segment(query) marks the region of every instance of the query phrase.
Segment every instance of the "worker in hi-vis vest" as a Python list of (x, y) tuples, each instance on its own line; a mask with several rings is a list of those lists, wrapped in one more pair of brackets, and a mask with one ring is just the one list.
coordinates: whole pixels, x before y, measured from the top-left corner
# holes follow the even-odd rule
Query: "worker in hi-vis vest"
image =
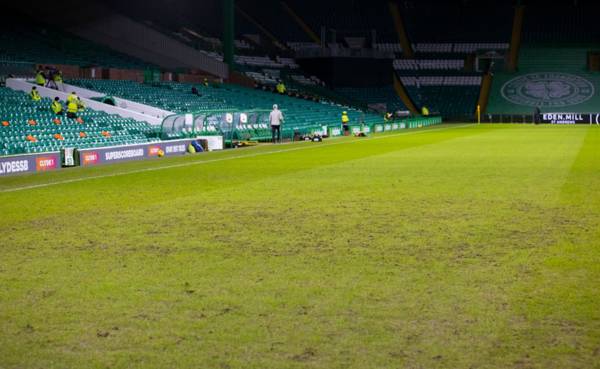
[(36, 73), (35, 80), (35, 81), (38, 86), (45, 86), (46, 82), (46, 78), (42, 70), (40, 69), (38, 69)]
[(276, 86), (276, 89), (278, 93), (283, 94), (286, 92), (286, 88), (283, 82), (279, 82)]
[(62, 73), (59, 69), (53, 76), (53, 81), (55, 85), (56, 89), (60, 90), (61, 92), (63, 89), (63, 82)]
[(350, 120), (346, 111), (343, 111), (342, 114), (341, 118), (344, 135), (349, 135), (349, 122)]
[(424, 116), (428, 116), (429, 114), (429, 109), (425, 106), (423, 106), (421, 110), (422, 110), (422, 115)]
[(58, 97), (55, 97), (55, 98), (52, 103), (51, 106), (52, 111), (57, 115), (62, 115), (63, 113), (63, 107)]
[(30, 96), (33, 101), (40, 101), (41, 99), (41, 97), (38, 91), (37, 90), (36, 86), (33, 86), (30, 92)]
[(77, 102), (78, 97), (75, 91), (73, 91), (67, 98), (67, 102), (73, 102), (71, 101)]
[(78, 105), (76, 100), (72, 100), (68, 102), (67, 109), (67, 118), (77, 119)]

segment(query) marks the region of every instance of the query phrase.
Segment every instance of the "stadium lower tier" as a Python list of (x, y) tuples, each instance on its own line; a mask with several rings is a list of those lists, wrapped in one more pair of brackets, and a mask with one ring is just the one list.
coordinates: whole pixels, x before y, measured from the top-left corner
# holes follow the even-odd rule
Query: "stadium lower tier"
[[(277, 104), (284, 114), (286, 126), (292, 129), (302, 129), (308, 126), (317, 125), (333, 125), (341, 122), (341, 112), (347, 111), (351, 123), (358, 123), (372, 124), (382, 122), (384, 118), (378, 114), (367, 112), (351, 107), (332, 103), (316, 102), (265, 91), (247, 88), (230, 84), (221, 84), (209, 86), (195, 85), (186, 83), (166, 82), (146, 84), (129, 81), (78, 79), (69, 81), (71, 84), (110, 95), (119, 97), (175, 112), (179, 114), (230, 109), (239, 111), (261, 109), (267, 111), (271, 109), (273, 104)], [(192, 87), (196, 87), (198, 94), (192, 94)]]
[(157, 141), (155, 129), (146, 123), (89, 109), (76, 113), (80, 120), (68, 118), (64, 115), (56, 115), (51, 110), (51, 99), (43, 98), (39, 101), (33, 101), (27, 94), (7, 88), (0, 88), (0, 155), (8, 155), (57, 151), (65, 147), (74, 147), (83, 148), (143, 143)]
[[(342, 111), (347, 111), (350, 118), (350, 125), (356, 129), (379, 132), (413, 126), (435, 124), (435, 120), (409, 121), (386, 127), (382, 116), (338, 105), (318, 103), (236, 86), (202, 87), (200, 97), (191, 93), (191, 85), (176, 83), (162, 83), (152, 86), (126, 81), (106, 81), (88, 80), (78, 83), (84, 87), (96, 89), (105, 93), (160, 107), (167, 107), (180, 113), (198, 110), (210, 111), (211, 102), (220, 101), (218, 107), (240, 111), (244, 109), (253, 110), (257, 106), (262, 107), (261, 118), (252, 122), (228, 124), (225, 113), (204, 113), (211, 116), (202, 127), (202, 134), (215, 134), (224, 136), (226, 143), (242, 140), (267, 141), (272, 138), (267, 118), (269, 109), (275, 103), (279, 104), (285, 112), (286, 119), (281, 136), (286, 139), (297, 139), (299, 135), (314, 133), (337, 135), (342, 134), (340, 119)], [(63, 115), (58, 116), (51, 111), (51, 99), (43, 98), (39, 101), (33, 101), (28, 94), (6, 88), (0, 88), (0, 121), (0, 155), (10, 155), (56, 151), (68, 147), (84, 148), (136, 144), (157, 141), (161, 138), (168, 139), (191, 137), (199, 132), (194, 131), (176, 130), (161, 132), (146, 123), (89, 109), (76, 113), (82, 120), (70, 119)]]

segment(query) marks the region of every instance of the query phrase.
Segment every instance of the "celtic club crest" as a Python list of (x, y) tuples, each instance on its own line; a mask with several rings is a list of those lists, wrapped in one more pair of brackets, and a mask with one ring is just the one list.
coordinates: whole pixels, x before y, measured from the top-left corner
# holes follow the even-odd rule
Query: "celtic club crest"
[(535, 73), (523, 75), (510, 80), (504, 84), (501, 90), (502, 96), (507, 100), (516, 104), (529, 106), (550, 107), (562, 107), (579, 104), (588, 100), (594, 95), (594, 86), (587, 80), (581, 77), (575, 75), (564, 73), (549, 73)]

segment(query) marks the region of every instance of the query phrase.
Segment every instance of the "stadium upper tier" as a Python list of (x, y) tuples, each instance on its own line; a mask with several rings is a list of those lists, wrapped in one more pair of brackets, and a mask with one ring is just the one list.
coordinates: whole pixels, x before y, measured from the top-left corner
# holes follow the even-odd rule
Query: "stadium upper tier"
[[(163, 82), (152, 84), (143, 84), (131, 81), (121, 81), (81, 79), (68, 81), (72, 84), (111, 95), (124, 98), (178, 113), (186, 113), (215, 110), (231, 109), (236, 110), (271, 109), (273, 104), (278, 104), (286, 116), (286, 126), (290, 128), (324, 124), (339, 124), (342, 111), (347, 110), (352, 123), (358, 123), (363, 122), (369, 124), (381, 122), (381, 116), (344, 106), (328, 103), (320, 103), (229, 84), (225, 84), (206, 87), (184, 83), (168, 82)], [(191, 93), (192, 85), (198, 89), (200, 96)]]
[(115, 51), (103, 46), (77, 37), (59, 30), (41, 25), (32, 26), (27, 22), (11, 22), (3, 25), (0, 35), (0, 49), (2, 53), (1, 57), (2, 61), (26, 62), (46, 64), (68, 64), (82, 66), (100, 66), (127, 69), (140, 69), (157, 68), (150, 64), (132, 57)]
[(65, 116), (57, 116), (50, 110), (51, 100), (43, 97), (40, 101), (34, 101), (25, 93), (2, 87), (0, 93), (0, 155), (6, 155), (57, 151), (61, 148), (68, 147), (86, 148), (150, 142), (154, 141), (154, 129), (146, 123), (90, 109), (77, 113), (82, 119), (83, 123), (70, 119)]

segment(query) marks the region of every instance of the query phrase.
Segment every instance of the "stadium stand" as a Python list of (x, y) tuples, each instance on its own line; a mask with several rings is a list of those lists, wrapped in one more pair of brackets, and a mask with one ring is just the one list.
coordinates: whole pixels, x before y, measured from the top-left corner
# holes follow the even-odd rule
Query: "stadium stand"
[(495, 70), (487, 112), (491, 115), (531, 115), (535, 107), (539, 107), (542, 112), (597, 112), (600, 105), (600, 97), (597, 91), (600, 80), (598, 73), (589, 71), (587, 65), (588, 52), (600, 49), (600, 32), (595, 24), (600, 5), (596, 2), (559, 1), (553, 2), (529, 2), (525, 7), (521, 37), (523, 44), (518, 51), (517, 68), (513, 73), (502, 69)]
[[(413, 49), (417, 54), (417, 56), (422, 56), (426, 54), (432, 54), (433, 57), (450, 56), (456, 58), (465, 56), (463, 55), (475, 52), (479, 50), (508, 50), (509, 44), (505, 42), (463, 42), (453, 43), (449, 43), (420, 43), (412, 44)], [(400, 43), (377, 43), (373, 46), (378, 50), (394, 52), (395, 54), (399, 54), (403, 51)]]
[(320, 49), (321, 47), (320, 45), (313, 42), (296, 42), (291, 41), (287, 42), (288, 47), (295, 51), (306, 49)]
[[(222, 61), (223, 46), (221, 40), (205, 30), (201, 31), (194, 25), (187, 25), (174, 28), (161, 24), (157, 21), (146, 20), (144, 24), (162, 33), (195, 49), (209, 54)], [(234, 40), (234, 46), (238, 55), (251, 56), (258, 56), (263, 50), (256, 50), (256, 47), (244, 39), (240, 38)]]
[(261, 67), (274, 68), (282, 68), (286, 67), (293, 68), (297, 68), (297, 64), (294, 63), (292, 59), (286, 58), (278, 58), (277, 60), (273, 60), (266, 56), (251, 56), (235, 55), (235, 62), (239, 65), (244, 65)]
[(394, 69), (399, 70), (460, 70), (464, 68), (464, 59), (398, 59), (393, 62)]
[[(407, 1), (399, 2), (408, 35), (417, 57), (413, 59), (404, 59), (387, 2), (375, 3), (368, 7), (363, 3), (334, 1), (323, 5), (317, 13), (310, 5), (297, 1), (289, 1), (290, 5), (312, 30), (318, 33), (323, 28), (336, 31), (327, 34), (327, 47), (335, 49), (346, 49), (354, 47), (350, 36), (364, 37), (362, 47), (369, 47), (372, 35), (377, 36), (373, 48), (385, 52), (393, 52), (396, 56), (393, 66), (401, 81), (405, 84), (408, 94), (418, 107), (425, 105), (447, 118), (462, 120), (471, 118), (477, 104), (482, 74), (474, 71), (475, 54), (490, 51), (507, 52), (512, 22), (513, 8), (504, 4), (476, 4), (471, 2), (449, 3)], [(335, 91), (368, 104), (385, 104), (394, 109), (405, 110), (406, 106), (389, 86), (380, 89), (358, 88), (335, 89)], [(294, 50), (317, 50), (320, 46), (308, 40), (288, 40), (287, 45)], [(431, 22), (441, 23), (447, 32), (432, 31)], [(274, 17), (264, 17), (260, 20), (267, 24)], [(428, 22), (416, 21), (427, 15)], [(480, 22), (483, 14), (487, 22)], [(465, 33), (465, 29), (474, 30)]]
[[(383, 119), (379, 114), (367, 113), (355, 108), (329, 103), (319, 103), (291, 97), (229, 84), (225, 84), (214, 87), (195, 86), (200, 90), (201, 97), (191, 94), (192, 84), (169, 82), (156, 83), (151, 85), (128, 81), (117, 81), (81, 79), (68, 81), (69, 83), (111, 95), (128, 99), (179, 113), (187, 113), (223, 109), (231, 109), (244, 110), (260, 109), (269, 110), (273, 104), (278, 104), (287, 117), (284, 133), (289, 137), (296, 130), (307, 130), (316, 126), (338, 124), (340, 120), (340, 115), (343, 110), (348, 111), (351, 121), (355, 124), (363, 123), (368, 124), (380, 123)], [(268, 140), (271, 136), (264, 132), (258, 132), (256, 136), (248, 137), (250, 139)]]
[(542, 111), (564, 111), (587, 112), (597, 112), (600, 99), (595, 87), (600, 85), (600, 75), (596, 72), (590, 72), (586, 70), (587, 51), (598, 44), (591, 44), (587, 46), (569, 47), (557, 44), (551, 45), (530, 44), (522, 47), (519, 58), (519, 73), (499, 72), (495, 74), (487, 112), (491, 114), (531, 114), (535, 106), (540, 106)]
[[(178, 85), (175, 83), (164, 82), (151, 85), (139, 83), (133, 81), (119, 80), (76, 79), (78, 80), (69, 80), (68, 83), (77, 86), (104, 93), (111, 96), (115, 96), (157, 107), (178, 113), (184, 113), (212, 108), (216, 110), (222, 109), (233, 108), (233, 105), (228, 104), (222, 99), (218, 99), (219, 93), (207, 94), (203, 86), (188, 84), (180, 84), (186, 87), (185, 91), (166, 87)], [(194, 95), (190, 92), (193, 85), (201, 89), (202, 97)]]
[[(86, 148), (152, 142), (157, 140), (154, 128), (147, 124), (139, 121), (88, 109), (77, 114), (82, 118), (83, 123), (61, 116), (57, 116), (50, 110), (51, 100), (43, 97), (40, 101), (32, 101), (27, 94), (4, 87), (0, 87), (0, 119), (3, 123), (0, 127), (0, 154), (7, 155), (56, 151), (65, 147), (71, 147)], [(59, 119), (59, 124), (53, 120)], [(28, 136), (34, 137), (28, 141)]]
[[(242, 39), (235, 40), (236, 52), (234, 59), (236, 70), (244, 74), (253, 80), (260, 86), (266, 86), (271, 89), (278, 83), (283, 81), (288, 88), (289, 92), (305, 96), (313, 96), (320, 99), (353, 105), (330, 90), (314, 88), (324, 83), (315, 76), (305, 73), (299, 66), (294, 58), (288, 56), (280, 50), (278, 54), (268, 55), (268, 50), (264, 48), (257, 48)], [(191, 29), (192, 27), (184, 27), (178, 31), (170, 30), (163, 27), (158, 27), (155, 22), (146, 22), (165, 33), (189, 43), (196, 48), (205, 46), (206, 50), (199, 50), (219, 61), (223, 61), (222, 44), (220, 40)], [(360, 101), (354, 103), (360, 105)], [(307, 88), (307, 86), (312, 86), (313, 88)]]
[[(293, 56), (293, 49), (316, 45), (286, 11), (293, 9), (299, 17), (317, 32), (322, 25), (340, 30), (343, 38), (338, 42), (332, 41), (329, 46), (342, 48), (367, 46), (344, 37), (353, 35), (343, 30), (358, 29), (358, 35), (367, 36), (372, 28), (383, 45), (394, 45), (395, 35), (389, 30), (393, 28), (387, 5), (380, 4), (374, 8), (352, 5), (341, 11), (335, 4), (324, 5), (320, 13), (309, 13), (304, 2), (288, 2), (289, 10), (280, 5), (258, 13), (254, 9), (248, 10), (254, 19), (238, 17), (239, 26), (235, 42), (235, 68), (256, 82), (256, 89), (227, 84), (206, 87), (196, 84), (161, 81), (160, 73), (152, 78), (153, 83), (140, 83), (129, 80), (73, 79), (69, 83), (105, 94), (164, 109), (178, 114), (228, 110), (269, 110), (275, 102), (282, 108), (287, 118), (283, 137), (291, 137), (296, 131), (305, 131), (324, 125), (339, 126), (341, 111), (347, 111), (353, 125), (370, 125), (383, 123), (383, 116), (368, 109), (366, 105), (385, 103), (388, 110), (407, 110), (392, 87), (331, 90), (318, 77), (304, 72)], [(49, 108), (51, 100), (44, 98), (34, 103), (25, 93), (2, 87), (0, 96), (2, 103), (0, 120), (7, 123), (0, 128), (2, 134), (0, 142), (2, 155), (55, 151), (64, 147), (76, 147), (80, 148), (151, 142), (158, 139), (157, 129), (146, 123), (88, 108), (80, 114), (84, 123), (61, 117), (59, 125), (54, 122), (55, 117)], [(30, 77), (38, 64), (74, 65), (78, 67), (99, 66), (103, 68), (117, 68), (138, 71), (151, 69), (158, 70), (157, 66), (74, 35), (57, 27), (17, 15), (15, 21), (6, 24), (0, 37), (0, 48), (3, 52), (0, 68), (0, 75)], [(191, 22), (181, 24), (146, 20), (144, 24), (217, 60), (223, 60), (222, 45), (214, 33)], [(464, 66), (464, 59), (444, 57), (434, 59), (396, 60), (395, 65), (399, 71), (459, 72)], [(284, 25), (285, 32), (277, 34), (291, 49), (275, 48), (268, 42), (255, 42), (253, 35), (261, 34), (263, 24), (266, 29), (277, 30)], [(244, 138), (266, 140), (271, 137), (267, 127), (260, 127)], [(279, 81), (285, 82), (288, 92), (284, 95), (268, 91)], [(192, 86), (199, 88), (199, 96), (191, 93)], [(217, 133), (216, 127), (210, 127), (210, 133)], [(435, 53), (436, 47), (424, 48)], [(420, 96), (418, 101), (431, 102)], [(109, 78), (131, 78), (110, 75)], [(27, 124), (35, 120), (35, 125)]]
[(436, 112), (449, 119), (462, 120), (470, 118), (476, 106), (481, 83), (481, 74), (464, 70), (465, 66), (465, 59), (395, 59), (394, 68), (396, 72), (414, 103), (418, 106), (425, 106), (431, 111)]

